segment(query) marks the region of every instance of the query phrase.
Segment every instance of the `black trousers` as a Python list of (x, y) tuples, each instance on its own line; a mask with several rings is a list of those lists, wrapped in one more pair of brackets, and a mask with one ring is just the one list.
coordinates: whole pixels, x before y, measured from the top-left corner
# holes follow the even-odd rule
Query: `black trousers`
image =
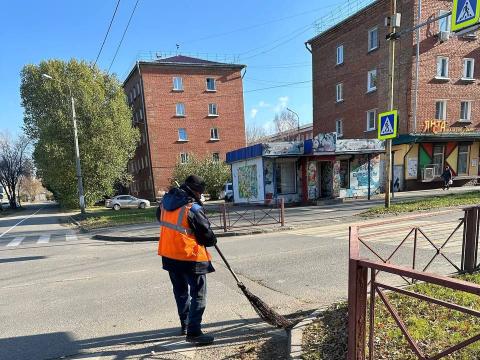
[(206, 304), (207, 287), (206, 286), (206, 274), (195, 274), (179, 272), (168, 272), (173, 286), (173, 290), (177, 306), (178, 313), (181, 323), (187, 324), (187, 334), (194, 334), (200, 332), (202, 319)]

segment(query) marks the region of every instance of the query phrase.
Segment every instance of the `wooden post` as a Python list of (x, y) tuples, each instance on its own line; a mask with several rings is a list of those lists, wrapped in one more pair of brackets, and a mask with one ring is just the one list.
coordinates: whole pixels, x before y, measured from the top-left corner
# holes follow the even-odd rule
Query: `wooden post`
[(464, 221), (464, 227), (465, 227), (463, 243), (463, 248), (462, 253), (464, 257), (462, 262), (463, 266), (461, 270), (466, 272), (471, 273), (475, 271), (477, 259), (478, 245), (478, 234), (479, 212), (479, 207), (470, 207), (465, 209), (464, 210), (465, 214)]
[(359, 247), (358, 242), (358, 229), (355, 227), (350, 227), (350, 244), (349, 267), (348, 302), (348, 360), (365, 360), (366, 330), (367, 287), (368, 288), (367, 280), (368, 274), (368, 269), (360, 265), (358, 258)]
[(284, 198), (281, 198), (280, 201), (280, 222), (282, 227), (285, 226), (285, 213)]
[(226, 232), (228, 231), (227, 224), (226, 207), (228, 205), (224, 204), (223, 204), (222, 208), (222, 212), (223, 228), (224, 232)]

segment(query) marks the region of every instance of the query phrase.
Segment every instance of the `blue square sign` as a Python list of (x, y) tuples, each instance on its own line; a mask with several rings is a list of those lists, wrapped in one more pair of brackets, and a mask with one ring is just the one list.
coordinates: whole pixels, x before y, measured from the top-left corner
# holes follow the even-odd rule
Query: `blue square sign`
[(379, 114), (378, 121), (378, 139), (383, 140), (394, 138), (397, 136), (397, 124), (398, 118), (396, 109), (392, 111)]

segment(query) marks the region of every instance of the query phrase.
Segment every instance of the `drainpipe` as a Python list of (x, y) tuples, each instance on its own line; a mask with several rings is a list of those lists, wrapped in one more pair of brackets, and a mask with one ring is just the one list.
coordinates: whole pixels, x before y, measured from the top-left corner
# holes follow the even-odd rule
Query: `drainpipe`
[[(416, 31), (416, 39), (417, 37), (416, 46), (416, 51), (415, 72), (416, 70), (414, 89), (414, 96), (413, 113), (414, 127), (413, 132), (416, 133), (417, 131), (417, 119), (418, 97), (418, 91), (419, 65), (420, 43), (420, 27), (418, 27)], [(418, 25), (421, 20), (421, 12), (422, 0), (418, 0), (417, 23)], [(407, 131), (408, 133), (408, 128)]]
[(143, 113), (144, 131), (145, 131), (147, 150), (147, 155), (149, 160), (150, 170), (150, 174), (152, 187), (153, 199), (156, 200), (156, 195), (154, 178), (153, 173), (153, 166), (150, 148), (150, 144), (148, 128), (147, 123), (147, 112), (144, 93), (144, 85), (140, 67), (139, 64), (139, 60), (136, 63), (137, 70), (140, 78), (141, 90)]

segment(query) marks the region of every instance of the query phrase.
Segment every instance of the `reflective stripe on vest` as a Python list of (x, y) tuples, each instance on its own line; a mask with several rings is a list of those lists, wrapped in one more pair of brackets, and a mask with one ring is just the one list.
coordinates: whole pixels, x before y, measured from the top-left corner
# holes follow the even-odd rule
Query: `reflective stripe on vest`
[(168, 222), (164, 221), (162, 214), (164, 213), (164, 209), (162, 205), (161, 210), (161, 218), (160, 225), (179, 232), (186, 235), (190, 235), (194, 233), (191, 229), (183, 227), (182, 225), (185, 215), (186, 211), (186, 207), (184, 205), (181, 209), (178, 218), (177, 223), (175, 224)]

